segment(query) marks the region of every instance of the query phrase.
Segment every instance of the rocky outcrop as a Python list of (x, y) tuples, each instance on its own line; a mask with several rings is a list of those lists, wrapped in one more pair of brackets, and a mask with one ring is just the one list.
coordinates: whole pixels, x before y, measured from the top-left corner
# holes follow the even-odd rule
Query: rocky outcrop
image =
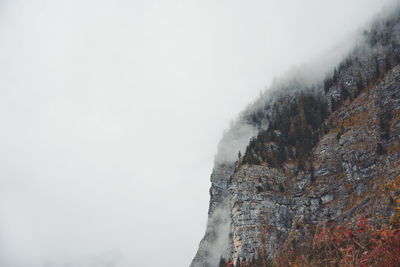
[(376, 22), (370, 31), (364, 33), (365, 42), (354, 49), (323, 82), (317, 82), (311, 86), (291, 82), (286, 89), (275, 93), (273, 98), (257, 100), (254, 105), (244, 112), (240, 121), (259, 131), (251, 140), (243, 156), (235, 162), (216, 164), (211, 177), (209, 217), (206, 232), (191, 266), (217, 266), (220, 257), (235, 259), (249, 259), (261, 253), (271, 259), (280, 248), (288, 244), (300, 243), (312, 235), (316, 226), (329, 222), (348, 222), (361, 215), (387, 215), (392, 213), (391, 200), (384, 190), (385, 183), (400, 176), (400, 19), (398, 10), (387, 19)]
[[(324, 135), (312, 151), (308, 170), (296, 172), (295, 164), (287, 161), (281, 169), (271, 168), (267, 165), (240, 165), (232, 177), (228, 188), (230, 199), (232, 244), (232, 258), (242, 257), (252, 258), (261, 247), (272, 257), (279, 247), (289, 239), (301, 239), (306, 236), (311, 226), (330, 221), (342, 222), (360, 214), (377, 214), (377, 212), (390, 212), (386, 208), (391, 200), (385, 195), (382, 185), (387, 181), (400, 176), (400, 66), (397, 66), (375, 85), (362, 92), (356, 100), (351, 103), (346, 103), (329, 117), (334, 125), (330, 131)], [(391, 114), (387, 121), (388, 135), (383, 138), (382, 119), (383, 114)]]
[(211, 179), (212, 185), (210, 189), (210, 197), (209, 214), (206, 231), (205, 235), (201, 241), (195, 257), (192, 262), (191, 266), (195, 267), (212, 266), (216, 265), (220, 257), (229, 257), (230, 253), (228, 249), (230, 245), (230, 226), (231, 220), (229, 204), (229, 198), (227, 189), (230, 177), (233, 175), (235, 165), (223, 164), (215, 167), (211, 175)]

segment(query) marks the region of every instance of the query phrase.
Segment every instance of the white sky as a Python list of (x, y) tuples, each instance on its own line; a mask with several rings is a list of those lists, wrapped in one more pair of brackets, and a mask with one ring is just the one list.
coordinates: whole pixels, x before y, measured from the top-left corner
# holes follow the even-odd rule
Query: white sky
[(189, 266), (205, 229), (209, 197), (209, 178), (219, 138), (231, 119), (263, 89), (276, 76), (297, 65), (321, 55), (361, 26), (375, 13), (393, 0), (298, 0), (262, 1), (213, 0), (151, 1), (107, 0), (34, 1), (0, 0), (0, 266), (9, 267), (61, 266), (66, 267)]

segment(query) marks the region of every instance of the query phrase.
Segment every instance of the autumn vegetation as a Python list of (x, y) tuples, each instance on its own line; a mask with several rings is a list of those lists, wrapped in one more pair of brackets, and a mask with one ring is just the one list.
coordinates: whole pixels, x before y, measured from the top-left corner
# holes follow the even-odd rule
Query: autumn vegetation
[[(239, 155), (242, 164), (257, 165), (267, 165), (273, 168), (281, 168), (286, 161), (295, 162), (299, 170), (304, 170), (313, 148), (326, 133), (334, 128), (331, 121), (326, 119), (343, 106), (355, 101), (363, 91), (369, 94), (370, 88), (381, 80), (384, 75), (394, 66), (400, 64), (400, 44), (397, 39), (390, 35), (391, 29), (396, 21), (400, 21), (400, 15), (395, 20), (384, 23), (385, 31), (372, 30), (364, 34), (371, 49), (377, 49), (378, 45), (390, 47), (385, 53), (381, 53), (370, 62), (373, 66), (371, 73), (358, 71), (355, 75), (355, 85), (351, 88), (344, 85), (340, 76), (353, 66), (362, 66), (362, 61), (356, 56), (348, 57), (335, 68), (332, 75), (325, 79), (323, 85), (325, 94), (315, 94), (313, 88), (302, 92), (295, 98), (282, 98), (273, 106), (265, 105), (264, 109), (271, 112), (249, 113), (246, 118), (251, 125), (261, 125), (263, 118), (262, 114), (268, 114), (267, 119), (269, 123), (266, 129), (261, 128), (256, 136), (251, 139), (243, 157)], [(298, 267), (313, 266), (317, 267), (356, 266), (362, 267), (371, 266), (400, 267), (400, 177), (394, 177), (390, 179), (385, 177), (386, 183), (379, 189), (391, 203), (389, 209), (393, 212), (383, 215), (378, 212), (343, 220), (335, 220), (315, 225), (307, 240), (300, 246), (290, 244), (281, 248), (272, 258), (260, 248), (256, 258), (250, 259), (241, 258), (232, 260), (220, 258), (219, 267), (276, 267), (293, 266)], [(379, 115), (380, 141), (376, 147), (376, 155), (383, 156), (398, 146), (384, 147), (384, 143), (390, 139), (390, 121), (397, 118), (395, 114), (388, 111)], [(333, 87), (338, 89), (338, 96), (333, 96), (328, 94)], [(337, 134), (338, 140), (343, 133), (340, 129)]]
[(286, 266), (301, 267), (313, 266), (317, 267), (356, 266), (360, 267), (375, 266), (395, 267), (400, 266), (400, 177), (395, 180), (389, 182), (385, 185), (384, 190), (388, 197), (392, 200), (394, 207), (394, 211), (393, 215), (386, 217), (379, 216), (361, 217), (356, 220), (342, 224), (332, 223), (326, 223), (316, 228), (315, 234), (310, 241), (308, 249), (298, 250), (294, 249), (282, 248), (273, 259), (270, 259), (264, 254), (260, 252), (258, 257), (250, 260), (243, 259), (234, 261), (221, 259), (219, 267), (282, 267)]
[(358, 218), (355, 222), (349, 222), (345, 224), (326, 224), (317, 229), (312, 241), (310, 250), (305, 253), (298, 253), (295, 251), (287, 251), (278, 255), (270, 266), (358, 266), (362, 267), (373, 266), (380, 266), (393, 267), (400, 266), (400, 177), (395, 180), (387, 183), (384, 189), (385, 192), (392, 201), (394, 205), (394, 214), (388, 217), (376, 216)]

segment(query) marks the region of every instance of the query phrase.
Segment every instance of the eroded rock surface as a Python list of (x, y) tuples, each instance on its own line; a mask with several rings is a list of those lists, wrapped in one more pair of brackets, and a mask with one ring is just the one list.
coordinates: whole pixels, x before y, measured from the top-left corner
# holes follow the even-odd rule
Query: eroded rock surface
[[(388, 19), (377, 24), (365, 35), (366, 45), (355, 48), (327, 80), (312, 87), (308, 92), (318, 96), (306, 106), (305, 87), (293, 81), (289, 89), (276, 92), (274, 98), (257, 100), (252, 110), (245, 111), (243, 116), (251, 129), (259, 129), (259, 134), (251, 140), (245, 154), (235, 162), (216, 165), (211, 176), (209, 217), (206, 231), (191, 267), (217, 266), (220, 257), (235, 259), (250, 259), (261, 252), (271, 258), (285, 244), (300, 242), (312, 236), (316, 226), (329, 222), (348, 222), (359, 216), (377, 215), (381, 214), (387, 216), (392, 213), (391, 200), (384, 188), (386, 182), (400, 177), (400, 11)], [(327, 114), (307, 117), (304, 109), (325, 110), (322, 105), (326, 105)], [(279, 130), (276, 121), (290, 119), (290, 123)], [(310, 138), (309, 142), (304, 144), (293, 139), (294, 133), (300, 138)], [(290, 105), (297, 109), (284, 113), (280, 112)], [(282, 113), (291, 117), (282, 117)]]
[[(316, 224), (328, 221), (342, 221), (358, 214), (376, 213), (378, 211), (384, 211), (389, 200), (380, 188), (385, 182), (400, 175), (400, 87), (400, 67), (395, 67), (381, 82), (362, 93), (354, 102), (346, 104), (329, 117), (336, 124), (319, 142), (312, 152), (310, 159), (311, 170), (293, 174), (290, 163), (286, 164), (280, 169), (274, 169), (267, 166), (247, 165), (240, 166), (233, 175), (228, 187), (232, 220), (232, 258), (243, 257), (252, 258), (263, 243), (270, 256), (289, 238), (299, 238), (307, 233), (306, 224)], [(380, 118), (384, 113), (390, 113), (389, 134), (386, 138), (382, 137)], [(379, 143), (385, 152), (378, 152)]]

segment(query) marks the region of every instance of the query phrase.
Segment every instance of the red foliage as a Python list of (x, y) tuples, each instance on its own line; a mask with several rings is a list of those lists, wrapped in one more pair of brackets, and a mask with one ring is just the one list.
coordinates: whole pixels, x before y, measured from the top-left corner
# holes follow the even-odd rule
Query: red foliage
[(312, 246), (310, 250), (302, 253), (298, 253), (294, 250), (284, 251), (274, 261), (280, 266), (358, 266), (362, 267), (375, 266), (396, 267), (400, 265), (400, 178), (386, 184), (383, 191), (393, 200), (396, 206), (394, 216), (384, 218), (380, 217), (373, 217), (373, 219), (362, 217), (357, 220), (356, 223), (349, 223), (341, 225), (329, 224), (317, 230), (312, 241)]
[(324, 265), (329, 266), (332, 264), (338, 264), (341, 266), (379, 266), (383, 265), (390, 266), (400, 266), (400, 230), (388, 225), (382, 225), (373, 224), (370, 219), (360, 218), (355, 226), (348, 225), (346, 226), (331, 226), (321, 230), (315, 237), (313, 241), (313, 258)]
[(226, 263), (226, 267), (233, 267), (234, 266), (232, 261), (230, 260)]

